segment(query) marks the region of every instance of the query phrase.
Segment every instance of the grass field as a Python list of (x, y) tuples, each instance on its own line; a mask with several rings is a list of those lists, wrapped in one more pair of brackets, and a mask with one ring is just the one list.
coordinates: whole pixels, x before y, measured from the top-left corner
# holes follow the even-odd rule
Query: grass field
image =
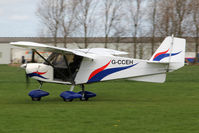
[[(0, 65), (0, 133), (67, 133), (65, 132), (72, 133), (199, 133), (199, 66), (187, 66), (177, 71), (168, 74), (166, 83), (162, 84), (136, 82), (121, 80), (86, 85), (86, 89), (95, 93), (97, 93), (97, 97), (87, 102), (82, 102), (78, 100), (74, 100), (73, 102), (65, 102), (58, 96), (61, 92), (68, 90), (68, 86), (52, 84), (44, 84), (43, 90), (50, 92), (50, 96), (44, 98), (39, 102), (33, 102), (27, 94), (32, 90), (38, 88), (38, 83), (32, 80), (29, 89), (26, 89), (24, 71), (19, 71), (19, 68), (13, 67), (9, 67), (6, 65)], [(80, 90), (77, 86), (76, 91)]]

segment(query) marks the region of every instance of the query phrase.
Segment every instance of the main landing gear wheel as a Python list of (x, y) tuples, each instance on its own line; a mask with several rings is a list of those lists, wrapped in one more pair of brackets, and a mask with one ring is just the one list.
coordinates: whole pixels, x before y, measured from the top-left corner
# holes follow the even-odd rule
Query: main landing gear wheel
[(88, 98), (83, 97), (79, 99), (82, 101), (88, 101), (90, 99)]
[(66, 102), (72, 102), (74, 100), (72, 99), (62, 99)]
[(32, 97), (32, 101), (40, 101), (41, 99), (41, 97)]
[(72, 99), (81, 98), (81, 94), (76, 93), (71, 91), (65, 91), (66, 92), (62, 92), (60, 95), (61, 99), (62, 97), (64, 101), (68, 102), (72, 102), (74, 100)]

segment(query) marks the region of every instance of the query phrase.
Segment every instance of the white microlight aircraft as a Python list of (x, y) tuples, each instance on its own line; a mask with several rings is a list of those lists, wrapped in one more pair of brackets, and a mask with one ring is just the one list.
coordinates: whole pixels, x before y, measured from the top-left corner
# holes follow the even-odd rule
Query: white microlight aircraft
[[(162, 43), (151, 58), (150, 60), (145, 60), (122, 57), (119, 56), (129, 53), (108, 49), (102, 48), (80, 49), (69, 49), (56, 47), (43, 44), (36, 43), (30, 42), (11, 42), (12, 45), (26, 48), (31, 49), (41, 57), (44, 61), (44, 63), (33, 63), (23, 64), (22, 66), (26, 71), (27, 76), (37, 80), (40, 84), (39, 90), (34, 90), (29, 93), (29, 97), (30, 95), (34, 101), (39, 101), (41, 97), (49, 95), (49, 93), (42, 90), (41, 89), (43, 82), (58, 83), (67, 85), (71, 85), (70, 91), (66, 91), (60, 94), (64, 101), (71, 101), (76, 98), (80, 98), (82, 100), (87, 100), (91, 97), (97, 96), (95, 93), (89, 92), (84, 90), (84, 84), (117, 79), (128, 79), (137, 81), (154, 82), (161, 83), (165, 81), (167, 72), (171, 72), (180, 68), (184, 66), (186, 40), (185, 39), (168, 36)], [(52, 52), (52, 54), (46, 59), (36, 50)], [(73, 92), (73, 90), (76, 85), (81, 85), (82, 91), (77, 93)]]

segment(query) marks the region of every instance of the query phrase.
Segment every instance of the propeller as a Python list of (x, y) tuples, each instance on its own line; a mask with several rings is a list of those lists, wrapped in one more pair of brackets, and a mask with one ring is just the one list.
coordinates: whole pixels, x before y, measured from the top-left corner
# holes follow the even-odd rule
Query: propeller
[(29, 77), (26, 73), (25, 71), (26, 79), (26, 86), (27, 90), (29, 87), (30, 81)]
[[(28, 89), (30, 81), (29, 77), (26, 73), (26, 72), (25, 70), (26, 83), (26, 88)], [(19, 67), (22, 69), (26, 70), (27, 64), (28, 63), (24, 64), (23, 64)]]

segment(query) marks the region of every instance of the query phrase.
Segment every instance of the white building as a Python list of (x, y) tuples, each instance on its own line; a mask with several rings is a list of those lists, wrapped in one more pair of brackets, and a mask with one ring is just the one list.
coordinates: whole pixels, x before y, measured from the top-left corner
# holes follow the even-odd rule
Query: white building
[[(28, 41), (42, 43), (52, 45), (53, 39), (51, 38), (40, 38), (20, 37), (0, 37), (0, 64), (19, 63), (21, 63), (22, 56), (24, 56), (27, 61), (30, 61), (32, 57), (32, 52), (31, 50), (15, 47), (10, 46), (9, 44), (10, 42), (23, 41)], [(108, 48), (113, 49), (115, 49), (128, 52), (129, 53), (128, 57), (133, 57), (134, 46), (133, 42), (133, 38), (109, 38), (108, 43)], [(137, 43), (138, 41), (137, 48), (137, 57), (135, 58), (148, 59), (151, 57), (151, 47), (150, 38), (146, 37), (141, 37), (143, 38), (138, 38)], [(84, 38), (68, 38), (67, 41), (67, 48), (73, 49), (76, 48), (83, 48), (84, 46)], [(100, 47), (104, 47), (104, 43), (105, 39), (103, 38), (88, 38), (88, 48)], [(188, 38), (187, 41), (187, 45), (186, 49), (187, 53), (187, 57), (190, 57), (195, 56), (195, 50), (194, 39), (192, 38)], [(160, 45), (164, 38), (156, 38), (155, 41), (156, 42), (155, 49)], [(63, 39), (58, 37), (58, 41), (57, 46), (60, 47), (66, 47), (63, 43)], [(40, 51), (42, 55), (46, 56), (46, 57), (50, 54), (45, 52)], [(42, 61), (40, 60), (42, 59), (37, 56), (35, 57), (36, 61)]]
[(0, 64), (10, 64), (11, 62), (11, 46), (7, 44), (0, 44)]

